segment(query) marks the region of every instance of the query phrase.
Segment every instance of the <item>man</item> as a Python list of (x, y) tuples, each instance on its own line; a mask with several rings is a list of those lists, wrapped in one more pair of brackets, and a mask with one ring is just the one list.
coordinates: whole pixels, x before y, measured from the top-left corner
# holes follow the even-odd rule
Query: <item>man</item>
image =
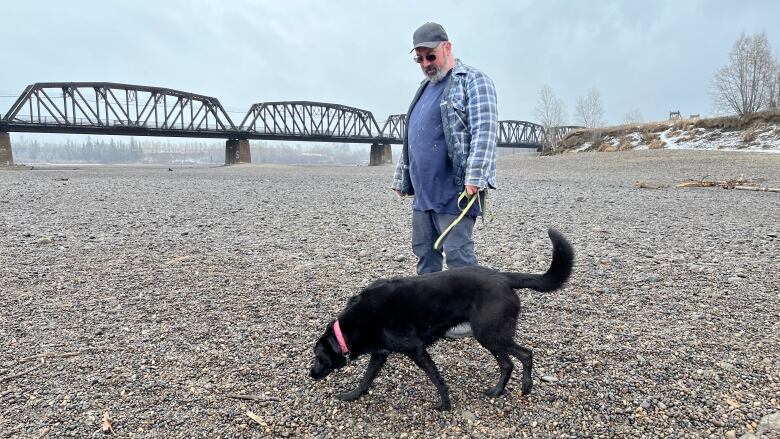
[[(419, 63), (425, 78), (418, 89), (407, 113), (407, 122), (402, 153), (395, 170), (392, 188), (400, 197), (414, 195), (412, 226), (412, 249), (418, 258), (417, 274), (442, 271), (445, 255), (448, 268), (476, 265), (472, 232), (476, 217), (480, 213), (478, 203), (474, 203), (467, 215), (450, 230), (443, 242), (443, 252), (434, 248), (435, 241), (461, 213), (457, 198), (465, 190), (469, 196), (480, 196), (481, 192), (489, 188), (495, 188), (495, 153), (498, 123), (495, 85), (485, 74), (464, 64), (453, 56), (451, 43), (441, 25), (429, 22), (419, 27), (413, 34), (414, 60)], [(448, 331), (448, 337), (455, 338), (470, 335), (470, 328), (467, 322)]]

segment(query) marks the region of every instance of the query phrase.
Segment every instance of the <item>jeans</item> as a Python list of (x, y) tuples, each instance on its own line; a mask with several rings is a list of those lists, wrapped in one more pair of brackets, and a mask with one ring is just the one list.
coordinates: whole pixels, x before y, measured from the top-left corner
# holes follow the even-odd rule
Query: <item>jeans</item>
[(438, 214), (432, 211), (421, 211), (413, 210), (412, 227), (412, 248), (414, 253), (418, 258), (417, 273), (422, 274), (441, 271), (445, 257), (448, 268), (454, 268), (477, 265), (477, 261), (474, 249), (474, 244), (471, 236), (476, 218), (465, 216), (445, 237), (439, 250), (434, 250), (433, 245), (443, 231), (456, 219), (458, 215), (446, 214)]

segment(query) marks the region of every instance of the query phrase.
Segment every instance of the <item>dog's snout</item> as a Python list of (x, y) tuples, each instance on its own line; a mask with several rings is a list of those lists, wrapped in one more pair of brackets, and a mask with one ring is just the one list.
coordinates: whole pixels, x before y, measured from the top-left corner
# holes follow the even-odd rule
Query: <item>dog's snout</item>
[(310, 377), (317, 381), (318, 381), (326, 377), (331, 371), (326, 368), (318, 362), (315, 363), (310, 370)]

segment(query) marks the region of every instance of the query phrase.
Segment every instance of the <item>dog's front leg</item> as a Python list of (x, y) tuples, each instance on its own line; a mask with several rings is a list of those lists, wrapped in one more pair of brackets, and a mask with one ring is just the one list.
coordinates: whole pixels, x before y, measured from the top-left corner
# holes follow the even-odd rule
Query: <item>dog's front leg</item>
[(448, 389), (428, 352), (425, 348), (419, 348), (412, 351), (405, 352), (405, 354), (411, 358), (420, 368), (424, 370), (436, 387), (440, 397), (440, 403), (434, 407), (438, 410), (446, 411), (451, 409), (451, 401), (449, 396)]
[(338, 394), (337, 399), (344, 401), (352, 401), (357, 400), (361, 396), (368, 391), (372, 383), (385, 363), (389, 354), (390, 353), (374, 353), (371, 356), (367, 369), (358, 386), (354, 390)]

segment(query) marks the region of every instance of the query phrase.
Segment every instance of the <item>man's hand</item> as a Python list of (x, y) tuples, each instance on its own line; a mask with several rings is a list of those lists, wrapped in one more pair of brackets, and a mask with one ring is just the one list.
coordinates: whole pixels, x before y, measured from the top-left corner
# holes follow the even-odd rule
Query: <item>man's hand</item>
[(479, 192), (480, 190), (481, 189), (477, 186), (466, 185), (465, 187), (468, 195), (470, 197)]

